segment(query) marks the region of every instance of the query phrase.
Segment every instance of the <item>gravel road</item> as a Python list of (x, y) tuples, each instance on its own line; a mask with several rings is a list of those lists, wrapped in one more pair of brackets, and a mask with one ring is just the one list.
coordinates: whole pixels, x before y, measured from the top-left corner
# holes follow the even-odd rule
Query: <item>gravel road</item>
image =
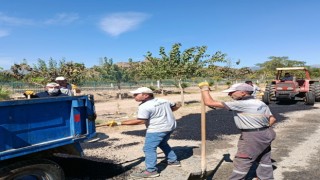
[[(303, 179), (314, 180), (319, 179), (320, 173), (317, 168), (320, 167), (320, 104), (318, 103), (313, 106), (306, 106), (301, 102), (290, 104), (270, 104), (271, 109), (278, 121), (274, 128), (277, 134), (277, 137), (272, 146), (272, 156), (274, 163), (274, 174), (276, 180), (299, 180)], [(118, 180), (130, 179), (129, 174), (137, 170), (144, 168), (144, 155), (142, 151), (144, 140), (145, 128), (142, 124), (138, 126), (125, 126), (113, 127), (103, 126), (97, 127), (97, 133), (101, 140), (91, 143), (83, 143), (82, 146), (85, 151), (85, 157), (81, 158), (71, 157), (66, 158), (64, 157), (56, 158), (63, 166), (67, 179), (73, 180), (80, 179), (111, 179)], [(201, 172), (200, 139), (200, 98), (198, 94), (186, 94), (185, 99), (186, 105), (175, 112), (178, 125), (177, 129), (173, 134), (169, 143), (173, 148), (181, 161), (182, 167), (168, 167), (161, 164), (157, 165), (162, 174), (155, 180), (187, 180), (191, 173)], [(207, 109), (207, 144), (206, 148), (207, 154), (206, 158), (207, 164), (208, 179), (223, 180), (227, 179), (232, 170), (232, 160), (236, 150), (236, 145), (240, 131), (235, 127), (231, 111)], [(100, 120), (116, 119), (120, 120), (134, 118), (138, 104), (132, 99), (125, 99), (123, 100), (111, 100), (107, 102), (96, 103), (96, 110)], [(174, 101), (180, 101), (180, 95), (169, 95), (167, 96), (157, 96)], [(216, 93), (212, 93), (215, 97), (223, 99), (226, 94)], [(250, 172), (247, 179), (252, 179), (255, 177), (254, 168)], [(159, 163), (165, 157), (159, 149), (158, 154)]]

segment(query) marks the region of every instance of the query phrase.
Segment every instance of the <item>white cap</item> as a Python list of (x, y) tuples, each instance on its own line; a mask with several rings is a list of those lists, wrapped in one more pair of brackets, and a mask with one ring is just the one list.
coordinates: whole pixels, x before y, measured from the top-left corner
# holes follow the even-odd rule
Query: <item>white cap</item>
[(248, 84), (244, 83), (238, 83), (233, 85), (228, 89), (221, 92), (227, 92), (227, 93), (231, 92), (240, 91), (248, 91), (246, 92), (254, 91), (252, 86)]
[(62, 81), (67, 80), (63, 77), (61, 76), (59, 77), (58, 77), (54, 80), (58, 81)]
[(139, 94), (144, 93), (149, 94), (153, 94), (153, 91), (149, 88), (145, 87), (141, 87), (133, 91), (130, 91), (130, 93), (135, 94)]
[(58, 83), (52, 82), (51, 83), (47, 83), (46, 86), (49, 87), (53, 87), (60, 86)]

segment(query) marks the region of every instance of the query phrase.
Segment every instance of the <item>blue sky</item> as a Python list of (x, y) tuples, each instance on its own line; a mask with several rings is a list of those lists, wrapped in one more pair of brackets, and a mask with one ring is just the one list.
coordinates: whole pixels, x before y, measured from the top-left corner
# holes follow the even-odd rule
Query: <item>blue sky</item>
[(147, 51), (152, 52), (154, 56), (158, 56), (160, 46), (165, 47), (168, 53), (174, 43), (182, 43), (182, 50), (192, 47), (204, 45), (208, 47), (207, 54), (214, 54), (217, 50), (227, 54), (227, 58), (233, 62), (241, 60), (239, 67), (251, 66), (266, 61), (271, 56), (287, 56), (292, 60), (304, 61), (309, 65), (319, 64), (320, 52), (320, 1), (316, 0), (169, 0), (154, 1), (150, 0), (0, 0), (0, 67), (8, 70), (13, 63), (21, 63), (24, 58), (31, 65), (36, 63), (39, 58), (45, 60), (50, 58), (83, 63), (88, 67), (99, 64), (99, 59), (103, 57), (111, 58), (116, 62), (127, 62), (130, 57), (135, 61), (142, 61)]

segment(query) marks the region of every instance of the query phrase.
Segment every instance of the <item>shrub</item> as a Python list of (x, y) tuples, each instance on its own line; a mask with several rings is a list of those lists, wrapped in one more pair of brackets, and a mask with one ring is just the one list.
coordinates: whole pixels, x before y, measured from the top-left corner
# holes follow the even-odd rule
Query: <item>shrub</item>
[(10, 92), (9, 91), (4, 89), (5, 88), (0, 87), (0, 100), (6, 100), (10, 99)]

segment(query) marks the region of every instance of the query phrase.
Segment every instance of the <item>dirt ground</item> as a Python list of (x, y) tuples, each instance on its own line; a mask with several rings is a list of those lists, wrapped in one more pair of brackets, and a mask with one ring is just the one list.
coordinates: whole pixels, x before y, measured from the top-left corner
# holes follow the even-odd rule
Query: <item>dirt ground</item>
[[(320, 119), (319, 102), (312, 107), (307, 107), (302, 103), (283, 105), (273, 104), (269, 106), (274, 111), (281, 121), (276, 124), (274, 128), (277, 134), (277, 139), (274, 141), (272, 149), (274, 164), (274, 171), (275, 179), (279, 180), (284, 179), (318, 179), (320, 175), (318, 168), (320, 164)], [(143, 146), (145, 129), (144, 125), (132, 126), (122, 126), (110, 127), (102, 125), (109, 120), (122, 120), (135, 118), (137, 109), (139, 103), (135, 101), (131, 98), (119, 100), (119, 99), (110, 98), (104, 101), (97, 101), (95, 104), (97, 115), (97, 134), (100, 139), (94, 142), (81, 144), (85, 151), (85, 158), (96, 161), (115, 164), (116, 168), (111, 171), (116, 174), (109, 176), (96, 175), (84, 179), (130, 179), (129, 174), (140, 169), (144, 169), (144, 155), (142, 150)], [(191, 90), (184, 95), (185, 102), (185, 106), (174, 112), (178, 125), (177, 129), (173, 135), (169, 142), (181, 161), (182, 167), (168, 167), (158, 163), (158, 167), (161, 172), (161, 176), (153, 179), (162, 180), (174, 179), (177, 180), (187, 180), (190, 173), (201, 172), (200, 139), (200, 94), (195, 90)], [(224, 110), (220, 111), (207, 108), (207, 122), (214, 123), (207, 126), (207, 146), (206, 167), (208, 174), (208, 179), (226, 180), (232, 171), (232, 160), (236, 150), (236, 146), (239, 135), (239, 131), (235, 128), (230, 112)], [(160, 98), (167, 99), (174, 102), (181, 101), (181, 96), (178, 94), (170, 94), (166, 96), (162, 95), (156, 95), (156, 98)], [(225, 94), (214, 90), (211, 94), (216, 98), (223, 101), (228, 99)], [(164, 159), (163, 153), (158, 149), (158, 162)], [(253, 179), (255, 176), (253, 170), (247, 179)], [(98, 98), (99, 94), (94, 96)]]

